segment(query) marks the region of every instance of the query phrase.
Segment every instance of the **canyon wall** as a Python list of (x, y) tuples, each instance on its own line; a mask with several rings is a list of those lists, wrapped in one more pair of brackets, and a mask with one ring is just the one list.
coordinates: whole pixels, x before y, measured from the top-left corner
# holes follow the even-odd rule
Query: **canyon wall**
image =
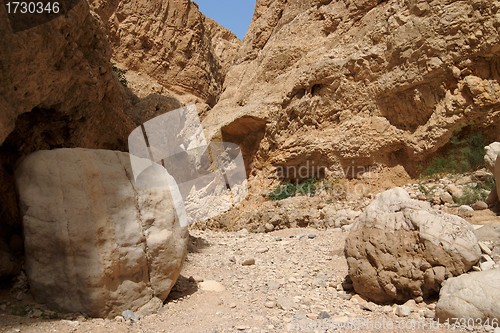
[[(243, 148), (249, 173), (268, 175), (280, 167), (300, 167), (312, 162), (315, 166), (324, 168), (326, 174), (344, 175), (349, 168), (361, 173), (376, 164), (403, 165), (408, 173), (418, 175), (418, 165), (427, 161), (449, 142), (452, 136), (482, 133), (489, 142), (500, 139), (500, 45), (498, 13), (500, 2), (496, 0), (467, 0), (463, 1), (441, 0), (426, 1), (420, 0), (393, 1), (373, 0), (316, 0), (312, 1), (286, 0), (258, 0), (254, 18), (234, 66), (228, 72), (220, 100), (203, 122), (210, 136), (239, 143)], [(312, 169), (305, 177), (314, 176)]]
[(166, 92), (175, 96), (189, 95), (187, 102), (206, 103), (210, 108), (217, 102), (226, 73), (236, 56), (241, 43), (235, 35), (212, 20), (202, 15), (196, 4), (189, 0), (150, 1), (144, 0), (123, 1), (115, 0), (91, 0), (91, 7), (102, 19), (106, 26), (108, 38), (112, 47), (114, 61), (128, 70), (147, 75), (166, 88)]
[(14, 32), (7, 17), (4, 5), (0, 6), (0, 80), (0, 182), (3, 186), (0, 190), (0, 277), (15, 274), (19, 267), (19, 261), (11, 255), (23, 252), (20, 219), (13, 173), (19, 159), (36, 150), (64, 147), (79, 147), (117, 149), (125, 150), (128, 135), (135, 126), (123, 110), (127, 104), (123, 89), (113, 73), (110, 61), (111, 51), (98, 18), (91, 13), (87, 1), (77, 1), (73, 8), (64, 15), (30, 29)]

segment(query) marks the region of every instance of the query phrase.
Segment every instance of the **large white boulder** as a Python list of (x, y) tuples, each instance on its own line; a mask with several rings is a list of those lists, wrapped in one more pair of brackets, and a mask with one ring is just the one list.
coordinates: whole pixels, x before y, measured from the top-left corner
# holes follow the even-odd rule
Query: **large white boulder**
[(493, 143), (485, 147), (485, 157), (484, 155), (485, 166), (493, 173), (495, 169), (495, 165), (497, 158), (500, 154), (500, 142), (493, 142)]
[(497, 327), (500, 323), (500, 309), (499, 305), (500, 295), (500, 269), (494, 269), (486, 271), (470, 273), (446, 280), (440, 292), (439, 299), (436, 308), (436, 316), (440, 321), (452, 320), (456, 318), (463, 320), (467, 323), (473, 322), (477, 325), (483, 322), (492, 324), (496, 322)]
[(353, 285), (356, 292), (375, 302), (402, 302), (411, 298), (428, 297), (439, 292), (441, 284), (445, 279), (465, 273), (479, 260), (481, 252), (472, 228), (468, 222), (457, 216), (442, 213), (431, 208), (429, 203), (410, 199), (409, 194), (401, 188), (395, 188), (378, 195), (354, 224), (346, 241), (345, 252)]
[(497, 158), (495, 166), (495, 171), (494, 173), (496, 185), (497, 197), (499, 200), (499, 205), (500, 203), (500, 154)]
[(127, 309), (135, 311), (152, 308), (151, 304), (161, 305), (179, 276), (187, 250), (188, 231), (180, 226), (167, 185), (167, 175), (164, 168), (156, 164), (141, 175), (141, 184), (148, 184), (139, 188), (133, 179), (129, 154), (115, 151), (78, 149), (58, 149), (50, 151), (38, 151), (24, 159), (16, 171), (16, 176), (24, 227), (26, 258), (26, 268), (32, 294), (36, 300), (63, 311), (79, 312), (98, 317), (112, 317)]

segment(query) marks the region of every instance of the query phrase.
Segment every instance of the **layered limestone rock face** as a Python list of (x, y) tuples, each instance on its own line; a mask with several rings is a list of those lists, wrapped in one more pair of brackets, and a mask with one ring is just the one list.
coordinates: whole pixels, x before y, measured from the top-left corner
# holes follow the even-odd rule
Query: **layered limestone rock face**
[(189, 0), (150, 1), (146, 0), (121, 1), (116, 0), (91, 0), (91, 6), (105, 23), (109, 40), (113, 49), (113, 58), (121, 65), (142, 75), (148, 75), (166, 88), (168, 92), (174, 95), (193, 95), (192, 101), (201, 101), (211, 106), (215, 104), (222, 89), (222, 84), (228, 68), (233, 62), (241, 43), (234, 34), (201, 14), (196, 4)]
[(0, 189), (0, 264), (11, 269), (0, 269), (0, 276), (15, 274), (18, 268), (12, 255), (22, 253), (21, 231), (13, 170), (18, 158), (37, 150), (76, 146), (94, 148), (125, 149), (127, 136), (135, 126), (123, 112), (124, 100), (122, 89), (117, 79), (113, 74), (110, 62), (111, 51), (99, 21), (90, 11), (87, 1), (77, 1), (67, 14), (26, 30), (13, 32), (7, 17), (5, 6), (0, 6), (0, 179), (2, 185)]
[(456, 1), (441, 0), (425, 1), (418, 0), (406, 1), (351, 0), (341, 1), (318, 0), (312, 1), (258, 0), (254, 19), (235, 64), (228, 72), (220, 100), (204, 121), (211, 135), (242, 144), (250, 171), (265, 169), (264, 175), (274, 171), (266, 166), (303, 166), (308, 160), (327, 168), (328, 172), (341, 174), (353, 165), (361, 173), (373, 164), (404, 165), (410, 174), (417, 173), (415, 167), (448, 143), (454, 133), (473, 130), (483, 132), (489, 142), (500, 138), (500, 112), (498, 107), (500, 99), (500, 38), (498, 32), (499, 0), (478, 0)]
[(403, 302), (409, 299), (420, 297), (425, 298), (436, 295), (445, 279), (465, 273), (479, 260), (481, 253), (473, 228), (468, 222), (457, 216), (443, 213), (432, 209), (429, 203), (410, 199), (409, 194), (401, 188), (395, 188), (378, 195), (354, 224), (346, 241), (345, 254), (349, 268), (349, 272), (355, 291), (366, 298), (378, 303), (393, 302)]
[(16, 172), (16, 176), (23, 218), (26, 255), (26, 269), (31, 291), (35, 299), (56, 309), (76, 313), (80, 312), (97, 317), (113, 317), (125, 310), (153, 311), (161, 306), (179, 276), (187, 250), (188, 234), (187, 229), (180, 226), (168, 188), (166, 170), (159, 165), (140, 175), (136, 183), (132, 172), (129, 154), (115, 151), (78, 149), (58, 149), (49, 151), (38, 151), (24, 159)]
[[(98, 19), (91, 14), (86, 1), (79, 1), (68, 13), (49, 22), (24, 31), (13, 33), (7, 19), (4, 7), (0, 8), (0, 33), (3, 37), (0, 41), (0, 56), (2, 63), (0, 70), (0, 104), (2, 111), (0, 115), (0, 143), (3, 143), (16, 127), (23, 125), (32, 118), (31, 122), (41, 122), (40, 128), (31, 129), (32, 135), (38, 143), (37, 149), (45, 149), (65, 143), (91, 147), (117, 147), (128, 135), (127, 121), (123, 114), (123, 96), (118, 82), (113, 75), (111, 65), (109, 61), (111, 54), (106, 38)], [(58, 130), (61, 134), (47, 133)], [(21, 114), (32, 112), (19, 119)]]

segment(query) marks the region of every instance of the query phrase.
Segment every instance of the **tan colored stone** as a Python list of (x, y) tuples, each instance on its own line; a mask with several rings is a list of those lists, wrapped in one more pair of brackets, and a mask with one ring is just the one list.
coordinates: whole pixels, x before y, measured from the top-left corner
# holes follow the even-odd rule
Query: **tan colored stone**
[[(0, 93), (0, 145), (17, 125), (24, 141), (21, 149), (23, 153), (29, 153), (35, 150), (51, 148), (56, 145), (124, 148), (123, 143), (134, 124), (124, 116), (123, 109), (125, 102), (118, 80), (114, 77), (110, 62), (111, 51), (100, 23), (90, 12), (87, 1), (80, 1), (68, 13), (49, 22), (21, 32), (13, 33), (7, 19), (0, 20), (0, 58), (2, 59)], [(43, 136), (49, 130), (56, 133), (50, 133), (51, 139)], [(17, 119), (23, 114), (23, 119)], [(23, 124), (27, 128), (20, 128)]]
[(429, 297), (438, 292), (444, 279), (465, 273), (479, 260), (481, 252), (472, 228), (468, 222), (457, 216), (446, 214), (432, 209), (428, 203), (410, 199), (408, 193), (399, 187), (378, 195), (354, 224), (346, 241), (345, 250), (350, 275), (356, 292), (374, 302), (400, 302), (421, 297)]
[(192, 95), (210, 106), (215, 104), (221, 91), (226, 72), (234, 60), (241, 42), (233, 33), (201, 14), (196, 4), (192, 1), (178, 0), (135, 0), (131, 1), (109, 0), (90, 0), (92, 9), (100, 16), (106, 27), (109, 40), (113, 49), (113, 57), (122, 67), (150, 76), (174, 95)]
[(500, 142), (494, 142), (489, 145), (485, 147), (485, 154), (484, 158), (485, 164), (489, 171), (491, 171), (493, 174), (495, 170), (495, 165), (497, 158), (500, 154)]
[(33, 153), (25, 159), (16, 171), (24, 227), (26, 258), (26, 269), (32, 293), (37, 301), (57, 309), (75, 313), (80, 312), (99, 317), (113, 317), (127, 310), (143, 312), (156, 307), (157, 298), (164, 302), (179, 275), (187, 250), (187, 229), (180, 227), (167, 187), (166, 169), (158, 166), (141, 175), (141, 184), (151, 184), (148, 188), (138, 186), (134, 181), (128, 154), (114, 151), (78, 149), (58, 149)]
[[(127, 104), (123, 89), (114, 74), (110, 63), (111, 51), (100, 22), (90, 11), (87, 1), (76, 1), (74, 6), (67, 13), (47, 22), (23, 31), (13, 32), (3, 8), (0, 21), (0, 165), (0, 238), (5, 238), (8, 244), (10, 237), (18, 237), (17, 233), (21, 219), (19, 215), (13, 170), (18, 158), (37, 150), (61, 147), (82, 147), (126, 150), (126, 137), (135, 126), (123, 111)], [(9, 248), (6, 253), (11, 252), (10, 256), (18, 251)], [(13, 261), (21, 262), (14, 255)], [(0, 278), (5, 270), (0, 270)]]
[(439, 300), (436, 306), (436, 316), (440, 321), (444, 321), (448, 320), (452, 322), (458, 318), (459, 322), (462, 320), (472, 320), (477, 324), (483, 322), (490, 323), (494, 320), (498, 321), (500, 317), (500, 309), (498, 306), (498, 300), (500, 297), (500, 290), (498, 287), (500, 284), (500, 269), (494, 269), (482, 272), (475, 272), (463, 275), (447, 280), (440, 292)]
[[(428, 11), (422, 2), (354, 1), (319, 1), (299, 2), (258, 0), (255, 16), (235, 64), (228, 72), (220, 100), (203, 121), (211, 137), (221, 136), (242, 144), (247, 151), (247, 162), (257, 174), (268, 171), (257, 166), (305, 166), (308, 160), (324, 166), (329, 174), (345, 175), (354, 167), (358, 178), (374, 164), (403, 165), (409, 173), (415, 175), (417, 165), (435, 154), (436, 150), (448, 143), (454, 132), (466, 126), (482, 129), (488, 137), (497, 138), (500, 132), (500, 88), (497, 75), (491, 68), (500, 54), (500, 38), (495, 28), (496, 22), (495, 10), (477, 11), (472, 8), (493, 8), (490, 0), (479, 0), (474, 3), (436, 1)], [(468, 33), (453, 27), (467, 27), (467, 31), (481, 31), (471, 40)]]
[(495, 173), (494, 173), (496, 184), (497, 198), (499, 198), (499, 204), (500, 202), (500, 156), (498, 156), (496, 161), (495, 168)]

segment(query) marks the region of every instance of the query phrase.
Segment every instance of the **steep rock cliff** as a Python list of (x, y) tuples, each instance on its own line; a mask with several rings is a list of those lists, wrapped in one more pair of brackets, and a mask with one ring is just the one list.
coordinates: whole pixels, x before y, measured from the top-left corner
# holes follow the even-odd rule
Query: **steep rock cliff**
[[(403, 165), (410, 174), (417, 174), (416, 165), (427, 160), (449, 141), (455, 132), (481, 131), (490, 142), (500, 137), (500, 23), (498, 19), (500, 2), (496, 0), (440, 0), (424, 1), (343, 0), (285, 1), (258, 0), (253, 21), (235, 64), (228, 72), (220, 100), (204, 121), (210, 135), (239, 143), (244, 151), (249, 172), (254, 173), (264, 168), (267, 175), (274, 172), (276, 167), (303, 167), (308, 161), (325, 168), (325, 173), (344, 175), (350, 169), (355, 169), (354, 177), (376, 164)], [(304, 177), (315, 176), (312, 170)]]
[(113, 73), (110, 61), (111, 52), (98, 18), (91, 14), (87, 1), (78, 1), (67, 13), (40, 25), (14, 33), (6, 14), (4, 5), (0, 5), (0, 79), (0, 181), (2, 185), (0, 192), (0, 276), (14, 274), (19, 267), (18, 262), (11, 257), (12, 253), (21, 252), (23, 248), (20, 223), (13, 171), (19, 158), (37, 150), (61, 147), (85, 147), (92, 148), (125, 149), (127, 137), (134, 125), (123, 110), (126, 103), (123, 90)]
[(113, 59), (126, 69), (148, 75), (162, 85), (173, 95), (193, 95), (191, 102), (203, 102), (211, 106), (215, 104), (221, 92), (225, 76), (236, 55), (241, 43), (234, 34), (201, 14), (196, 4), (189, 0), (150, 1), (142, 0), (125, 1), (113, 0), (91, 0), (91, 6), (106, 24), (107, 32), (113, 51)]

